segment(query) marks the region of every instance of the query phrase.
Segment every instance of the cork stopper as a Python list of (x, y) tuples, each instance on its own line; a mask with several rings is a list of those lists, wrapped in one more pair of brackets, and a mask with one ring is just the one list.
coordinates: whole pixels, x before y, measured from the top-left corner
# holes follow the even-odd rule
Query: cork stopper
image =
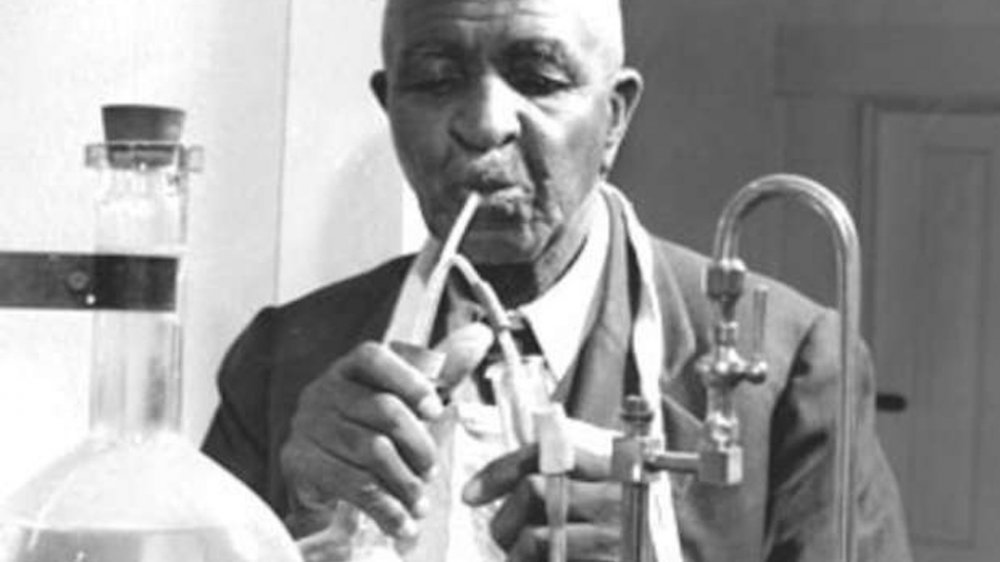
[(185, 113), (180, 109), (162, 106), (123, 104), (119, 105), (107, 105), (102, 107), (102, 113), (105, 139), (107, 143), (126, 142), (179, 143), (183, 128)]
[(201, 171), (202, 155), (200, 147), (183, 147), (180, 142), (185, 116), (185, 111), (173, 107), (132, 104), (116, 104), (102, 106), (102, 115), (105, 143), (86, 146), (85, 160), (87, 167), (98, 168), (110, 167), (121, 170), (143, 170), (173, 167), (186, 171)]

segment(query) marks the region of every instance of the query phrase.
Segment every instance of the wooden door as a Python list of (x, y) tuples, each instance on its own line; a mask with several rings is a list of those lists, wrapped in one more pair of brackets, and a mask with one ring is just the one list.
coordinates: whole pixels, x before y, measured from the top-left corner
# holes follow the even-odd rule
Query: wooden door
[(881, 391), (903, 395), (909, 404), (903, 412), (879, 414), (879, 432), (902, 489), (917, 562), (996, 562), (1000, 556), (1000, 293), (1000, 114), (974, 114), (872, 111), (868, 122), (873, 141), (872, 180), (863, 205), (869, 268), (867, 286), (872, 293), (870, 335)]

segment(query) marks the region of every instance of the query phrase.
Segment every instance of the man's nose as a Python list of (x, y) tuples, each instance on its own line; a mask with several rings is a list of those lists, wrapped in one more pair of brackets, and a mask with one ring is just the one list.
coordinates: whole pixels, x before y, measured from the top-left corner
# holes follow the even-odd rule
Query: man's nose
[(475, 88), (471, 88), (462, 101), (458, 111), (454, 114), (450, 128), (450, 134), (457, 143), (467, 150), (475, 152), (487, 152), (515, 141), (520, 136), (519, 97), (500, 77), (485, 77)]

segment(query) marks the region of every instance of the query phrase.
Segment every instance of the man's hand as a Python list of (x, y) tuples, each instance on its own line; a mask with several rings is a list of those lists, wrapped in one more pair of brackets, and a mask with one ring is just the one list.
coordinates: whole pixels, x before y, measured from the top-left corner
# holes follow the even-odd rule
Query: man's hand
[[(532, 444), (493, 461), (471, 479), (463, 489), (463, 500), (471, 506), (484, 505), (498, 498), (508, 496), (490, 524), (494, 540), (507, 552), (511, 561), (546, 561), (548, 546), (548, 530), (546, 526), (544, 477), (539, 474), (539, 450), (537, 444)], [(588, 433), (586, 446), (575, 441), (575, 468), (571, 473), (567, 533), (568, 560), (618, 560), (620, 553), (620, 486), (609, 481), (611, 434), (575, 420), (574, 427)]]
[[(428, 375), (417, 370), (386, 345), (366, 341), (338, 360), (302, 391), (289, 438), (281, 452), (282, 469), (290, 490), (292, 505), (289, 521), (293, 534), (301, 536), (315, 532), (330, 524), (336, 502), (343, 500), (355, 505), (370, 516), (384, 532), (398, 538), (414, 538), (418, 532), (414, 519), (424, 516), (430, 507), (424, 495), (425, 485), (433, 473), (436, 459), (435, 444), (425, 424), (441, 415), (443, 406)], [(439, 376), (451, 380), (472, 369), (484, 355), (493, 338), (487, 328), (481, 326), (468, 330), (459, 330), (435, 349), (445, 354), (445, 363)]]

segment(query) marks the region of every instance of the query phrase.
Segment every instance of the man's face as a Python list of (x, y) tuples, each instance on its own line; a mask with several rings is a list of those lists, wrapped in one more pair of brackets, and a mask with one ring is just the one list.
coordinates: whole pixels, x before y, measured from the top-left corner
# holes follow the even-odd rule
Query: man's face
[(602, 162), (610, 163), (633, 100), (621, 105), (618, 61), (610, 54), (607, 34), (601, 32), (579, 6), (609, 0), (387, 0), (396, 3), (387, 10), (385, 45), (386, 70), (373, 78), (373, 86), (387, 112), (400, 162), (417, 196), (426, 223), (435, 237), (444, 238), (470, 190), (486, 197), (463, 242), (463, 252), (476, 263), (520, 263), (534, 261), (548, 249), (570, 238), (574, 214), (600, 179)]

